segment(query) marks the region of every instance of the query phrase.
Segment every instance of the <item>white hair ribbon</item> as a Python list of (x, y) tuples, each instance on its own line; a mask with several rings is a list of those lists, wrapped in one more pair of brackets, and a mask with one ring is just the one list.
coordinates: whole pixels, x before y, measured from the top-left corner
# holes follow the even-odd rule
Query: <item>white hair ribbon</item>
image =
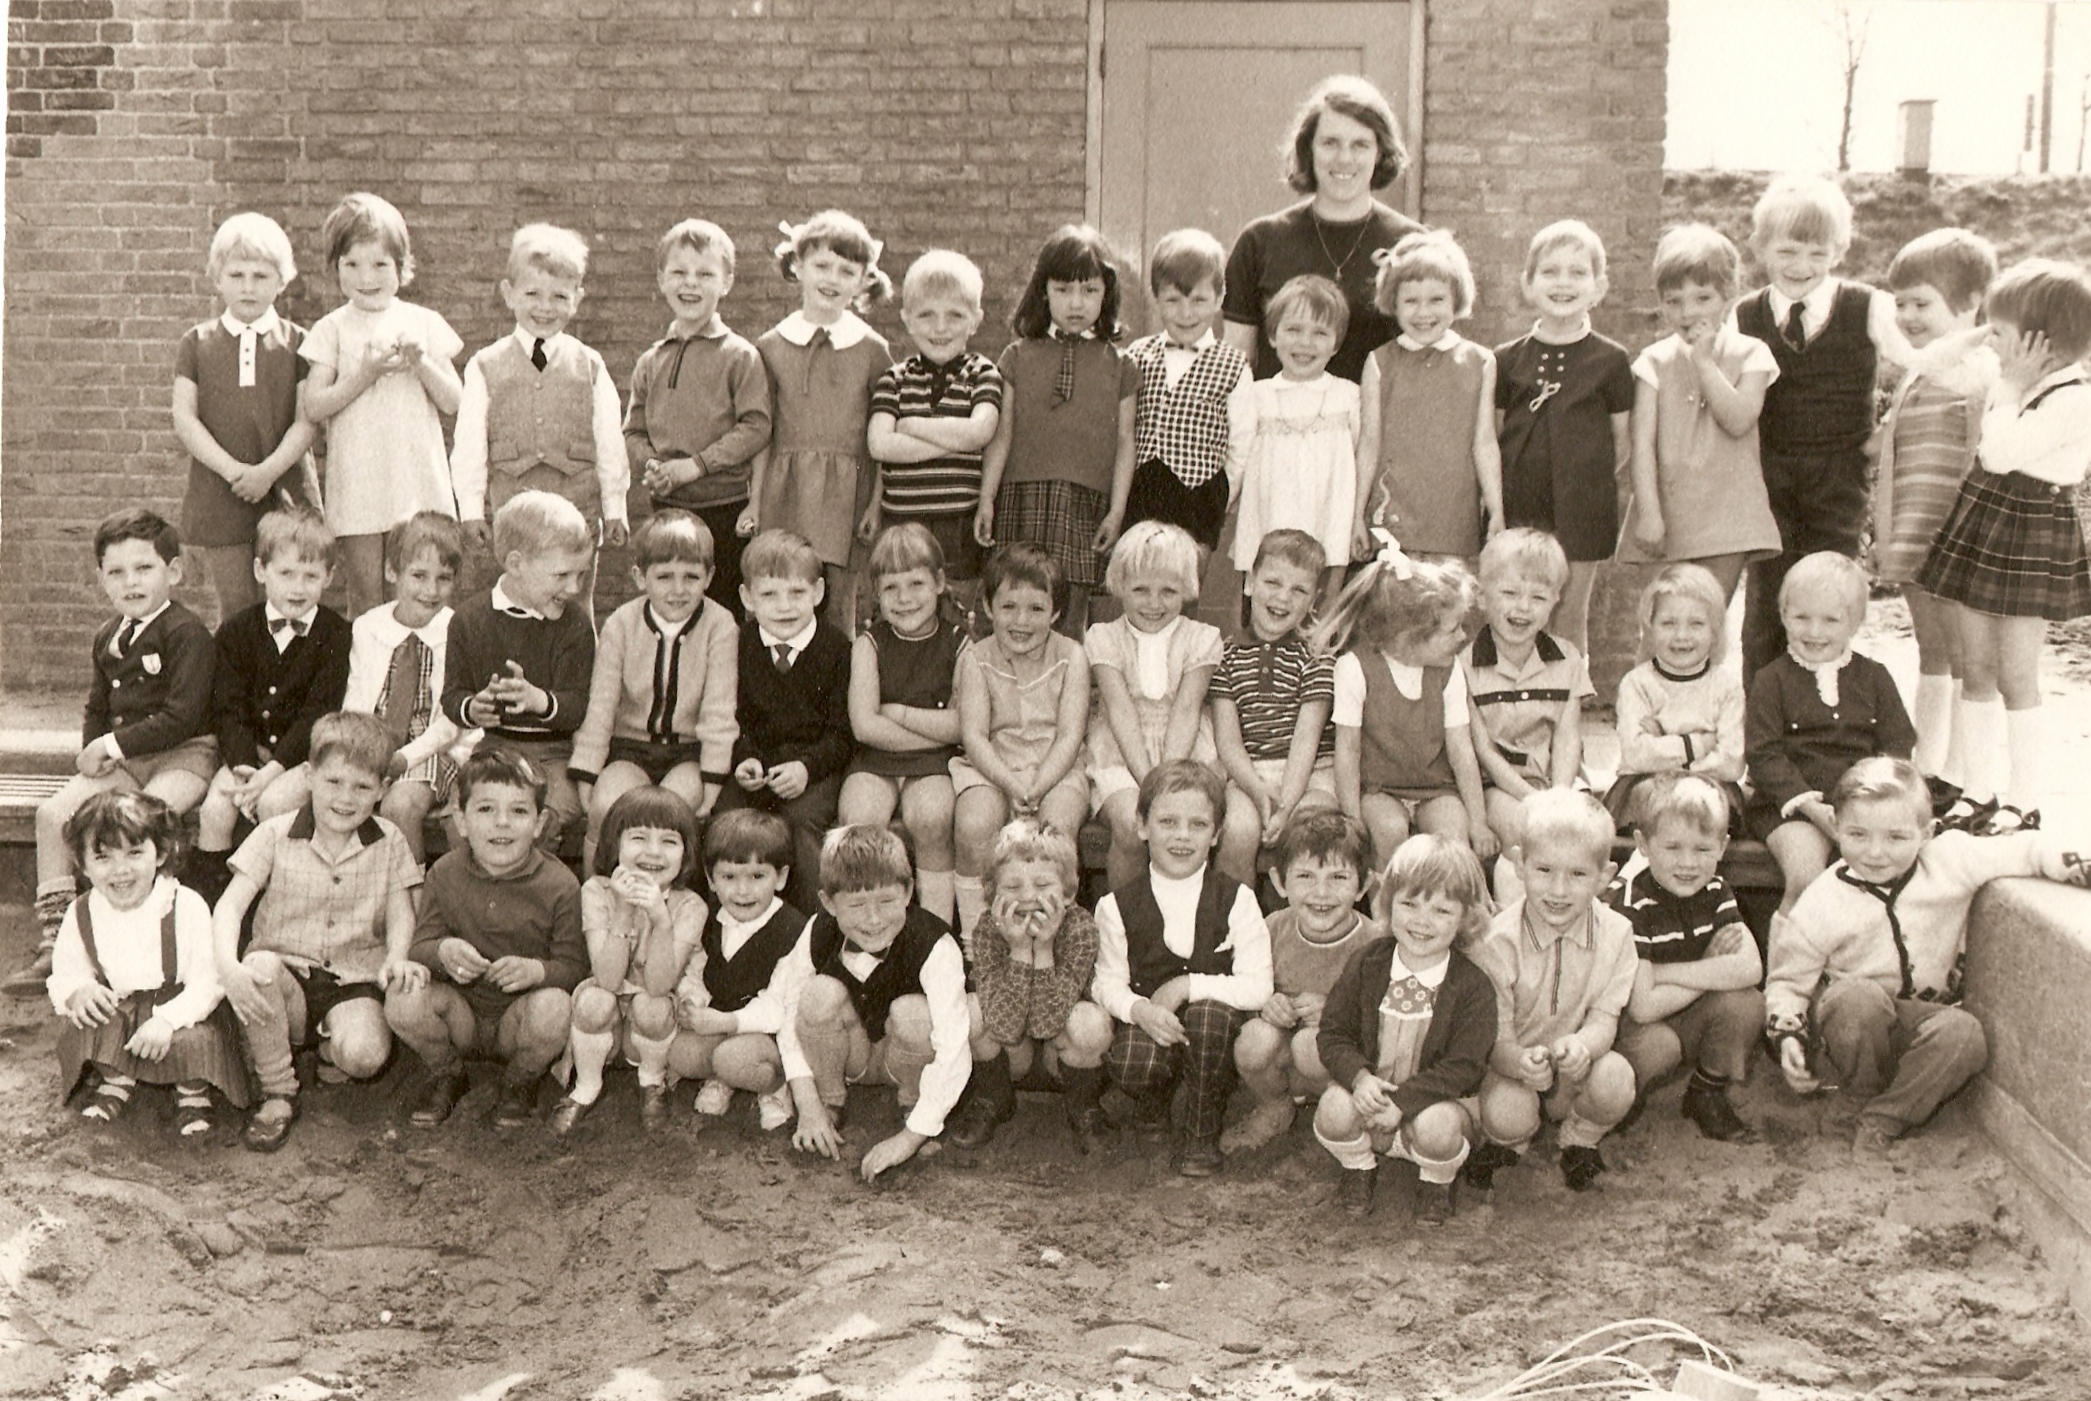
[(1376, 526), (1371, 528), (1371, 534), (1378, 540), (1380, 547), (1375, 561), (1378, 565), (1392, 569), (1397, 579), (1407, 581), (1413, 576), (1414, 563), (1402, 550), (1396, 538), (1384, 528)]

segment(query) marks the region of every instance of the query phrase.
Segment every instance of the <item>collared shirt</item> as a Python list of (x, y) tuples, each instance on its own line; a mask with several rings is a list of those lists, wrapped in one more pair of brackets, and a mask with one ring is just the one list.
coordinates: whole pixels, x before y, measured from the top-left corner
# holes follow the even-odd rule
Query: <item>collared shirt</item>
[(1484, 625), (1462, 659), (1462, 668), (1473, 701), (1498, 752), (1519, 772), (1544, 784), (1551, 782), (1555, 733), (1570, 706), (1596, 696), (1584, 657), (1571, 645), (1543, 631), (1536, 635), (1522, 663), (1513, 663), (1504, 656), (1490, 626)]
[(1605, 900), (1631, 920), (1639, 957), (1651, 963), (1682, 963), (1703, 960), (1717, 932), (1742, 920), (1738, 905), (1725, 880), (1716, 873), (1697, 891), (1681, 895), (1656, 880), (1645, 856), (1638, 851), (1624, 864), (1605, 893)]
[[(462, 378), (462, 390), (454, 428), (451, 467), (460, 519), (467, 522), (486, 519), (490, 390), (478, 355), (467, 362)], [(598, 372), (592, 375), (590, 433), (596, 451), (595, 468), (602, 491), (601, 511), (605, 520), (622, 522), (627, 518), (624, 491), (611, 488), (630, 485), (623, 427), (623, 408), (617, 387), (595, 351), (563, 332), (542, 340), (547, 357), (570, 342), (597, 362)], [(508, 338), (516, 341), (527, 360), (541, 339), (518, 325)]]
[[(787, 1002), (795, 991), (788, 968), (789, 954), (774, 964), (766, 986), (734, 1014), (737, 1034), (763, 1034), (777, 1037), (785, 1025)], [(759, 916), (749, 921), (737, 920), (722, 908), (715, 913), (721, 934), (720, 945), (721, 957), (730, 963), (755, 935), (784, 909), (784, 901), (774, 896)], [(676, 992), (678, 1008), (709, 1008), (711, 993), (705, 981), (706, 957), (701, 945), (687, 964)]]
[(786, 658), (794, 665), (811, 643), (818, 628), (818, 616), (808, 621), (802, 629), (789, 637), (782, 637), (773, 633), (766, 627), (758, 625), (758, 635), (765, 650), (773, 660), (777, 659), (777, 647), (781, 644), (787, 648)]
[(571, 990), (590, 970), (582, 927), (580, 885), (569, 869), (533, 848), (516, 868), (498, 875), (488, 872), (464, 846), (442, 856), (429, 871), (410, 956), (429, 967), (437, 979), (450, 979), (437, 953), (445, 937), (461, 937), (491, 962), (510, 955), (537, 959), (546, 967), (542, 987)]
[(1558, 930), (1526, 917), (1526, 900), (1518, 899), (1499, 912), (1469, 954), (1495, 985), (1498, 1001), (1498, 1065), (1526, 1047), (1549, 1046), (1568, 1035), (1578, 1035), (1594, 1059), (1610, 1050), (1619, 1019), (1631, 995), (1638, 964), (1631, 924), (1625, 916), (1598, 901), (1568, 930)]
[(544, 620), (549, 616), (539, 609), (516, 602), (506, 591), (500, 579), (491, 588), (490, 594), (492, 605), (496, 611), (534, 620)]
[[(100, 892), (90, 890), (86, 896), (103, 983), (121, 998), (163, 986), (161, 924), (170, 905), (175, 912), (176, 966), (171, 972), (182, 991), (154, 1011), (153, 1018), (174, 1031), (198, 1024), (215, 1009), (222, 995), (212, 944), (211, 909), (202, 897), (162, 874), (138, 906), (119, 912)], [(46, 989), (54, 1008), (63, 1015), (68, 1000), (81, 988), (98, 981), (77, 925), (77, 908), (69, 907), (59, 930)]]
[[(1893, 294), (1875, 287), (1871, 292), (1868, 310), (1868, 336), (1881, 357), (1899, 365), (1908, 364), (1914, 352), (1896, 324)], [(1800, 300), (1805, 340), (1811, 341), (1826, 328), (1838, 291), (1844, 284), (1840, 278), (1825, 276)], [(1789, 312), (1796, 301), (1772, 285), (1767, 290), (1775, 327), (1783, 334)], [(1727, 324), (1732, 331), (1736, 327), (1732, 309)]]
[[(317, 603), (301, 615), (294, 617), (280, 611), (274, 604), (265, 601), (264, 612), (270, 637), (280, 655), (286, 651), (294, 638), (308, 634), (318, 610)], [(278, 619), (288, 623), (287, 627), (277, 627)]]
[(128, 634), (132, 647), (151, 624), (167, 610), (173, 600), (165, 600), (150, 613), (138, 619), (126, 619), (120, 622), (111, 637), (109, 652), (112, 656), (124, 656), (123, 642)]
[(827, 340), (838, 350), (847, 349), (873, 334), (872, 328), (853, 312), (845, 311), (832, 325), (820, 326), (808, 319), (802, 311), (795, 311), (782, 320), (774, 330), (792, 344), (803, 347), (811, 343), (817, 333), (825, 332)]
[[(1269, 1000), (1274, 986), (1269, 930), (1251, 889), (1241, 886), (1227, 915), (1227, 932), (1217, 948), (1231, 952), (1233, 972), (1225, 975), (1189, 975), (1186, 1002), (1211, 1000), (1253, 1014)], [(1118, 1021), (1130, 1021), (1133, 1006), (1144, 999), (1132, 991), (1130, 957), (1125, 926), (1115, 894), (1107, 894), (1097, 905), (1098, 952), (1091, 997)], [(1187, 877), (1171, 878), (1149, 869), (1150, 889), (1163, 918), (1163, 943), (1172, 953), (1188, 959), (1196, 946), (1195, 912), (1210, 868), (1209, 863)]]
[(2091, 467), (2091, 389), (2082, 365), (2069, 365), (2044, 376), (2021, 398), (2011, 386), (1999, 380), (1990, 390), (1983, 417), (1978, 461), (1985, 471), (1995, 474), (2017, 472), (2055, 485), (2075, 486)]
[(422, 628), (410, 629), (397, 620), (397, 602), (378, 606), (359, 616), (353, 624), (349, 678), (342, 705), (343, 710), (376, 714), (389, 680), (394, 652), (409, 634), (418, 638), (429, 651), (428, 696), (430, 716), (427, 728), (400, 748), (399, 755), (409, 771), (433, 754), (442, 753), (469, 736), (475, 744), (477, 731), (464, 732), (442, 711), (440, 702), (445, 682), (451, 607), (441, 608)]
[(256, 906), (252, 949), (278, 953), (293, 963), (325, 969), (343, 982), (375, 982), (385, 961), (390, 903), (395, 892), (414, 889), (423, 883), (422, 872), (401, 832), (386, 819), (370, 816), (331, 855), (320, 840), (313, 809), (306, 808), (262, 821), (229, 860), (231, 868), (263, 889)]
[[(1210, 700), (1227, 699), (1235, 708), (1243, 747), (1252, 759), (1288, 759), (1300, 712), (1311, 704), (1334, 705), (1334, 659), (1314, 653), (1296, 629), (1277, 639), (1268, 641), (1252, 636), (1227, 644), (1220, 664), (1213, 674), (1208, 693)], [(1333, 755), (1333, 728), (1324, 723), (1316, 755)]]
[(1209, 328), (1191, 346), (1183, 346), (1172, 338), (1164, 337), (1162, 343), (1163, 362), (1166, 387), (1173, 389), (1196, 361), (1200, 353), (1215, 343), (1216, 337)]

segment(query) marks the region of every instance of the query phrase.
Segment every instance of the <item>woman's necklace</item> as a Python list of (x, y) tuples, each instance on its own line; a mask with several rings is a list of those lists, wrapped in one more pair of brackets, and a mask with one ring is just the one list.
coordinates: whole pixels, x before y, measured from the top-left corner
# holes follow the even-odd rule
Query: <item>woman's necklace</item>
[(1363, 237), (1371, 222), (1370, 213), (1359, 223), (1350, 247), (1341, 260), (1337, 259), (1326, 242), (1323, 219), (1310, 211), (1310, 219), (1316, 233), (1318, 243), (1334, 270), (1334, 280), (1340, 282), (1345, 267), (1361, 246)]

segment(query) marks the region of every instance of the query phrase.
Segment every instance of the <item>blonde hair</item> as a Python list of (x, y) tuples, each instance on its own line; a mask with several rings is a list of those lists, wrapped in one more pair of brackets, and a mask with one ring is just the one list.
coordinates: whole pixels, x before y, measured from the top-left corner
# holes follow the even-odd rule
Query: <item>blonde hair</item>
[(1547, 583), (1558, 593), (1565, 588), (1570, 572), (1565, 549), (1552, 533), (1528, 527), (1514, 527), (1500, 532), (1484, 545), (1478, 560), (1479, 581), (1485, 587), (1505, 577), (1535, 578)]
[(551, 275), (579, 280), (586, 276), (590, 248), (582, 236), (572, 230), (541, 222), (526, 225), (516, 230), (511, 239), (505, 276), (512, 281), (529, 268), (536, 268)]
[(246, 257), (272, 264), (284, 284), (295, 281), (297, 270), (292, 245), (288, 235), (274, 219), (256, 212), (242, 212), (229, 217), (216, 229), (207, 255), (206, 276), (215, 283), (228, 262), (235, 257)]
[(661, 236), (656, 249), (656, 271), (660, 272), (677, 249), (686, 248), (699, 255), (712, 250), (719, 253), (726, 273), (731, 277), (736, 268), (736, 250), (733, 242), (720, 226), (707, 220), (693, 218), (680, 221)]
[(1641, 591), (1636, 609), (1640, 630), (1640, 656), (1645, 660), (1653, 654), (1653, 622), (1660, 604), (1667, 599), (1679, 599), (1699, 604), (1709, 623), (1712, 639), (1709, 660), (1710, 666), (1718, 666), (1726, 655), (1727, 639), (1725, 623), (1728, 601), (1716, 578), (1702, 566), (1688, 562), (1675, 562), (1660, 568)]
[(1819, 551), (1805, 556), (1790, 569), (1781, 584), (1777, 599), (1782, 614), (1793, 597), (1804, 592), (1819, 590), (1835, 594), (1841, 593), (1852, 610), (1855, 623), (1863, 623), (1866, 616), (1870, 593), (1869, 581), (1865, 572), (1854, 560), (1832, 551)]
[(1313, 322), (1329, 329), (1339, 344), (1345, 335), (1349, 321), (1349, 308), (1341, 288), (1328, 278), (1312, 274), (1303, 274), (1287, 280), (1271, 297), (1265, 308), (1264, 325), (1267, 334), (1275, 335), (1286, 316), (1296, 308), (1302, 309)]
[(914, 260), (903, 277), (901, 291), (902, 306), (905, 310), (921, 299), (939, 296), (954, 296), (964, 301), (970, 310), (979, 311), (984, 293), (984, 279), (978, 266), (963, 254), (947, 249), (930, 249)]
[(1772, 242), (1785, 239), (1831, 247), (1841, 255), (1851, 243), (1853, 212), (1849, 199), (1836, 183), (1822, 176), (1789, 174), (1775, 177), (1752, 209), (1751, 245), (1760, 252)]
[(886, 527), (879, 535), (870, 552), (868, 571), (874, 586), (888, 576), (924, 568), (940, 578), (945, 573), (946, 561), (943, 551), (930, 529), (919, 521), (905, 521)]
[(1378, 310), (1390, 317), (1395, 315), (1400, 287), (1412, 281), (1443, 281), (1452, 290), (1454, 320), (1470, 316), (1477, 296), (1470, 260), (1450, 232), (1438, 228), (1406, 234), (1391, 249), (1378, 255), (1379, 270), (1375, 280), (1374, 302)]
[(814, 548), (804, 537), (786, 530), (773, 528), (762, 531), (750, 540), (741, 557), (741, 571), (744, 582), (750, 584), (761, 578), (789, 578), (811, 583), (819, 583), (823, 577), (821, 560)]
[(337, 560), (337, 539), (319, 513), (301, 508), (270, 510), (257, 521), (254, 555), (257, 562), (266, 564), (285, 552), (294, 552), (300, 559), (321, 564), (331, 571)]
[(1392, 905), (1400, 895), (1441, 896), (1452, 900), (1463, 908), (1457, 941), (1468, 945), (1485, 933), (1493, 909), (1482, 864), (1468, 846), (1441, 836), (1421, 832), (1408, 838), (1396, 848), (1382, 871), (1372, 902), (1375, 919), (1390, 930)]
[(830, 896), (912, 885), (913, 870), (903, 838), (883, 824), (854, 824), (829, 830), (822, 845), (819, 867), (819, 890)]
[(1188, 601), (1198, 596), (1200, 559), (1197, 543), (1181, 527), (1154, 520), (1143, 520), (1125, 529), (1114, 548), (1104, 574), (1106, 590), (1122, 603), (1135, 579), (1160, 576), (1180, 584)]
[(1665, 821), (1685, 822), (1704, 835), (1725, 839), (1731, 817), (1728, 797), (1719, 785), (1700, 775), (1671, 771), (1652, 775), (1635, 790), (1632, 802), (1632, 824), (1645, 837), (1652, 837)]
[(1352, 647), (1391, 651), (1437, 632), (1452, 617), (1464, 621), (1477, 600), (1475, 580), (1461, 565), (1451, 562), (1440, 564), (1410, 561), (1404, 557), (1398, 565), (1383, 558), (1371, 561), (1341, 592), (1326, 621), (1317, 626), (1311, 641), (1318, 652), (1333, 653)]
[(1573, 844), (1602, 862), (1609, 862), (1616, 828), (1611, 815), (1595, 797), (1584, 791), (1559, 787), (1536, 790), (1521, 802), (1522, 835), (1521, 848), (1526, 856), (1548, 843)]
[(1033, 818), (1019, 818), (1007, 824), (997, 833), (991, 851), (986, 874), (986, 885), (992, 890), (1005, 867), (1021, 862), (1037, 861), (1052, 865), (1059, 874), (1065, 895), (1072, 901), (1077, 893), (1079, 878), (1078, 857), (1074, 839), (1051, 824)]
[(780, 224), (784, 239), (774, 250), (780, 269), (787, 281), (798, 282), (798, 263), (810, 252), (823, 248), (865, 269), (866, 286), (854, 305), (859, 312), (892, 294), (892, 279), (877, 266), (884, 248), (860, 220), (844, 211), (832, 209), (819, 212), (801, 224)]
[(549, 491), (529, 490), (512, 497), (497, 511), (493, 524), (494, 553), (497, 560), (505, 562), (510, 554), (520, 553), (528, 558), (555, 550), (583, 550), (595, 543), (592, 531), (579, 509), (565, 498)]
[(1527, 283), (1536, 275), (1539, 261), (1547, 254), (1561, 248), (1574, 248), (1587, 254), (1591, 260), (1594, 275), (1600, 280), (1606, 276), (1606, 251), (1601, 238), (1588, 224), (1580, 220), (1568, 219), (1549, 224), (1534, 235), (1529, 246), (1522, 276)]
[(1933, 816), (1930, 792), (1922, 774), (1910, 761), (1892, 756), (1869, 756), (1852, 764), (1834, 785), (1829, 797), (1830, 806), (1840, 815), (1849, 804), (1874, 801), (1905, 801), (1919, 813), (1921, 821), (1928, 825)]

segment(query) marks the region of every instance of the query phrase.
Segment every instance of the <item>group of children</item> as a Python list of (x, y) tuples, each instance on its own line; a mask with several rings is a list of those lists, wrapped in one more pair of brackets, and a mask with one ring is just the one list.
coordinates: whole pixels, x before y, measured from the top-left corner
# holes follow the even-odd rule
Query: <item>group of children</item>
[[(760, 1124), (837, 1157), (852, 1082), (894, 1082), (906, 1118), (859, 1165), (873, 1179), (940, 1135), (977, 1147), (1014, 1111), (1017, 1082), (1058, 1085), (1077, 1143), (1174, 1118), (1176, 1167), (1195, 1176), (1284, 1134), (1307, 1099), (1352, 1209), (1369, 1210), (1382, 1155), (1416, 1164), (1426, 1219), (1447, 1216), (1456, 1178), (1483, 1190), (1553, 1121), (1571, 1188), (1604, 1171), (1598, 1143), (1689, 1062), (1682, 1112), (1719, 1140), (1748, 1133), (1728, 1096), (1763, 1034), (1796, 1091), (1836, 1078), (1855, 1096), (1861, 1147), (1916, 1126), (1982, 1062), (1981, 1028), (1954, 1005), (1969, 896), (1996, 874), (2083, 875), (2030, 805), (2040, 623), (2091, 611), (2091, 577), (2069, 492), (2091, 462), (2091, 281), (2053, 263), (1996, 272), (1988, 246), (1956, 229), (1913, 242), (1878, 293), (1828, 276), (1849, 240), (1849, 207), (1827, 182), (1781, 181), (1758, 204), (1754, 244), (1773, 284), (1737, 304), (1737, 251), (1703, 225), (1666, 233), (1654, 269), (1669, 336), (1633, 360), (1588, 324), (1606, 289), (1602, 243), (1573, 220), (1535, 236), (1522, 280), (1536, 328), (1492, 355), (1457, 336), (1474, 281), (1448, 235), (1411, 234), (1383, 261), (1376, 298), (1400, 329), (1351, 384), (1327, 372), (1349, 312), (1334, 284), (1294, 278), (1266, 308), (1279, 374), (1262, 382), (1211, 330), (1224, 259), (1209, 234), (1168, 234), (1148, 263), (1162, 331), (1118, 351), (1120, 283), (1098, 235), (1069, 226), (1043, 246), (999, 364), (967, 349), (982, 322), (980, 272), (957, 253), (925, 253), (900, 289), (914, 355), (898, 363), (856, 311), (885, 285), (875, 240), (834, 210), (793, 228), (778, 253), (802, 307), (752, 345), (720, 321), (735, 249), (716, 225), (686, 220), (662, 237), (657, 272), (674, 324), (640, 359), (624, 404), (598, 355), (570, 336), (588, 249), (550, 225), (519, 230), (501, 288), (517, 330), (469, 360), (438, 315), (397, 300), (413, 269), (404, 221), (375, 196), (349, 196), (321, 231), (346, 303), (302, 338), (271, 306), (293, 269), (288, 238), (258, 214), (228, 220), (210, 254), (226, 311), (182, 342), (174, 420), (194, 459), (185, 517), (225, 608), (216, 637), (180, 603), (181, 534), (144, 509), (105, 519), (93, 547), (115, 618), (98, 633), (79, 774), (38, 812), (38, 914), (51, 947), (28, 979), (61, 1013), (64, 1089), (114, 1119), (140, 1081), (174, 1084), (183, 1135), (211, 1129), (212, 1088), (243, 1109), (250, 1147), (280, 1148), (310, 1080), (377, 1075), (400, 1039), (429, 1070), (410, 1117), (437, 1125), (466, 1093), (469, 1060), (502, 1065), (494, 1123), (521, 1126), (553, 1083), (552, 1130), (570, 1134), (598, 1101), (613, 1057), (634, 1064), (649, 1128), (685, 1079), (705, 1117), (751, 1092)], [(1582, 789), (1583, 628), (1593, 570), (1621, 549), (1661, 564), (1640, 600), (1646, 659), (1620, 685), (1621, 778), (1603, 803)], [(1926, 662), (1913, 726), (1885, 669), (1850, 650), (1869, 597), (1858, 551), (1877, 359), (1909, 366), (1884, 432), (1876, 557), (1910, 591)], [(1767, 960), (1717, 873), (1733, 832), (1765, 839), (1788, 880)], [(1244, 594), (1237, 637), (1186, 614), (1230, 523)], [(637, 596), (595, 624), (594, 573), (600, 545), (630, 545)], [(1092, 813), (1108, 828), (1107, 895), (1081, 907), (1074, 834)], [(1723, 666), (1728, 601), (1750, 566), (1745, 676)], [(427, 865), (423, 831), (441, 812), (450, 849)], [(859, 571), (876, 612), (850, 637)], [(354, 623), (319, 602), (340, 574)], [(300, 465), (323, 428), (325, 483)], [(627, 520), (635, 471), (651, 508)]]

